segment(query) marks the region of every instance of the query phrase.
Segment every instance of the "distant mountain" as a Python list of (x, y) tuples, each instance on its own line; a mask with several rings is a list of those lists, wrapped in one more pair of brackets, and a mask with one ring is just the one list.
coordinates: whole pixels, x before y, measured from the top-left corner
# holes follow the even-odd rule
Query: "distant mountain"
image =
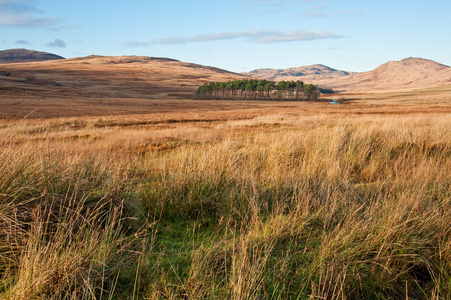
[(349, 75), (354, 73), (350, 72), (344, 71), (334, 69), (324, 65), (319, 64), (315, 64), (315, 65), (296, 67), (285, 69), (258, 69), (247, 72), (242, 73), (243, 75), (250, 76), (255, 78), (271, 80), (277, 81), (286, 80), (291, 80), (312, 81), (322, 79), (334, 78)]
[(259, 69), (247, 72), (241, 74), (257, 78), (277, 81), (286, 80), (299, 80), (308, 83), (312, 83), (323, 88), (331, 88), (337, 91), (348, 91), (389, 90), (412, 89), (430, 87), (442, 85), (451, 84), (451, 67), (439, 63), (429, 59), (409, 57), (400, 61), (390, 61), (381, 65), (374, 70), (360, 73), (337, 70), (320, 64), (284, 69)]
[(428, 59), (410, 57), (399, 61), (390, 61), (381, 65), (372, 71), (357, 73), (346, 76), (328, 79), (318, 80), (313, 83), (323, 87), (332, 88), (336, 90), (356, 91), (379, 90), (391, 90), (408, 89), (423, 88), (451, 84), (451, 67), (439, 63)]
[(49, 53), (36, 51), (32, 50), (22, 49), (10, 49), (8, 50), (0, 51), (0, 64), (11, 63), (33, 62), (38, 61), (44, 61), (53, 60), (64, 59), (64, 57)]
[[(337, 91), (379, 91), (424, 88), (451, 84), (451, 67), (430, 60), (419, 58), (409, 58), (399, 61), (390, 61), (371, 71), (359, 73), (352, 73), (333, 69), (322, 65), (318, 65), (280, 70), (262, 69), (243, 74), (239, 74), (213, 67), (178, 61), (170, 58), (135, 56), (110, 57), (106, 56), (90, 56), (78, 58), (33, 62), (0, 64), (0, 100), (3, 95), (22, 97), (26, 95), (44, 97), (62, 97), (131, 98), (141, 99), (190, 98), (199, 86), (207, 82), (226, 82), (232, 80), (251, 78), (267, 78), (271, 80), (300, 80), (306, 83), (312, 83), (323, 88), (331, 88)], [(6, 51), (0, 52), (3, 56)]]

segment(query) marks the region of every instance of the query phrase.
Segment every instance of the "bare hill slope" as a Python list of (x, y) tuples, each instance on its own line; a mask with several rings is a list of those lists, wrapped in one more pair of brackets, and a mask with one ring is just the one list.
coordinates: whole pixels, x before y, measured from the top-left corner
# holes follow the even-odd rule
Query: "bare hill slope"
[(244, 75), (251, 76), (256, 78), (263, 79), (278, 81), (285, 80), (299, 80), (307, 82), (311, 82), (317, 80), (335, 78), (352, 74), (352, 72), (348, 72), (334, 69), (324, 65), (319, 64), (315, 64), (315, 65), (296, 67), (285, 69), (257, 69), (249, 72), (241, 73)]
[(420, 58), (410, 58), (399, 61), (392, 61), (384, 64), (372, 71), (347, 75), (346, 72), (319, 65), (281, 70), (265, 70), (253, 73), (239, 74), (216, 68), (178, 61), (173, 59), (136, 56), (109, 57), (105, 56), (90, 56), (78, 58), (36, 62), (0, 64), (0, 97), (39, 98), (66, 98), (85, 97), (108, 98), (138, 98), (145, 99), (190, 98), (199, 85), (211, 81), (225, 81), (248, 78), (252, 76), (259, 78), (265, 74), (266, 78), (274, 80), (299, 80), (339, 91), (379, 91), (423, 88), (451, 84), (451, 68), (433, 61)]
[(63, 59), (65, 58), (54, 54), (43, 52), (24, 49), (10, 49), (8, 50), (0, 51), (0, 64), (11, 63), (33, 62), (37, 61), (41, 61), (56, 60)]
[(245, 78), (245, 76), (220, 69), (201, 65), (182, 62), (173, 59), (135, 56), (110, 57), (106, 56), (90, 56), (86, 57), (51, 61), (0, 65), (0, 94), (22, 93), (24, 96), (33, 94), (42, 96), (69, 97), (105, 97), (128, 98), (164, 98), (169, 97), (182, 98), (190, 97), (199, 85), (209, 81), (227, 81), (236, 79)]
[(332, 88), (338, 91), (377, 91), (413, 89), (430, 87), (451, 84), (451, 67), (427, 59), (410, 57), (399, 61), (391, 61), (381, 65), (377, 68), (371, 71), (359, 73), (338, 70), (319, 64), (315, 65), (284, 69), (259, 69), (241, 74), (257, 78), (279, 81), (284, 80), (299, 80), (326, 88)]
[(337, 90), (354, 91), (362, 91), (393, 90), (412, 89), (432, 87), (437, 86), (451, 84), (451, 67), (438, 63), (434, 61), (421, 58), (414, 58), (410, 57), (399, 61), (391, 61), (381, 65), (377, 68), (371, 71), (353, 74), (337, 78), (317, 80), (315, 83), (323, 87), (329, 87)]

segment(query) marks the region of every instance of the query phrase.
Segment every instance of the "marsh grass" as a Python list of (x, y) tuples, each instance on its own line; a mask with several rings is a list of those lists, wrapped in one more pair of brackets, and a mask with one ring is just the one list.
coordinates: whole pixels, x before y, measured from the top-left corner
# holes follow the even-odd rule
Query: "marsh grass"
[(1, 128), (0, 178), (0, 288), (5, 298), (18, 299), (279, 299), (362, 299), (409, 298), (442, 299), (451, 298), (451, 175), (451, 139), (449, 115), (380, 117), (355, 116), (336, 120), (328, 116), (295, 117), (291, 115), (271, 116), (251, 120), (223, 122), (212, 126), (177, 124), (170, 128), (152, 126), (132, 128), (97, 128), (85, 120), (83, 128), (53, 126), (54, 130), (36, 130), (36, 125), (20, 124)]

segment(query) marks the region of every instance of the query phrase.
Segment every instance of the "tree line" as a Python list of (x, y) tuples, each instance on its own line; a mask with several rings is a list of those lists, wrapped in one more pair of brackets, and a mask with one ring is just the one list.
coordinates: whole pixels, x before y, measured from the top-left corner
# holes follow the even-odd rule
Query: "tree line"
[(196, 92), (196, 97), (199, 99), (214, 99), (237, 100), (282, 100), (305, 101), (313, 101), (319, 98), (320, 91), (314, 84), (305, 84), (300, 81), (284, 81), (276, 82), (267, 80), (247, 79), (225, 82), (208, 82), (199, 87)]

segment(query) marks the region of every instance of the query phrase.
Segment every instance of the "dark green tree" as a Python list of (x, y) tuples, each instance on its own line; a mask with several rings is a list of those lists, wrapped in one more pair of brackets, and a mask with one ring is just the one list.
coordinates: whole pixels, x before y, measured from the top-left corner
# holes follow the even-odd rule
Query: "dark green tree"
[(311, 101), (315, 100), (319, 97), (320, 91), (314, 84), (305, 84), (300, 81), (284, 81), (276, 82), (263, 79), (259, 80), (255, 79), (243, 79), (226, 82), (209, 82), (199, 86), (196, 92), (196, 97), (200, 99), (257, 99), (261, 100), (265, 99), (270, 100), (306, 100)]

